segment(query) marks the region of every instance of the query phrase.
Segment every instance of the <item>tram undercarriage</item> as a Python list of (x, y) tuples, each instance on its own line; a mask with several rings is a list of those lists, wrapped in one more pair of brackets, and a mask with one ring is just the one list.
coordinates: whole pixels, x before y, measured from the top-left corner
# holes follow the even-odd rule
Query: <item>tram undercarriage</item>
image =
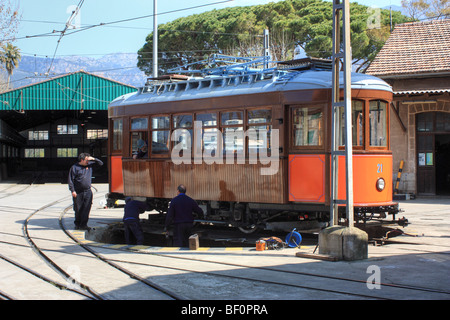
[[(195, 222), (205, 224), (238, 228), (242, 233), (251, 233), (257, 230), (265, 230), (289, 232), (294, 228), (300, 231), (307, 232), (317, 232), (329, 225), (330, 215), (328, 206), (308, 204), (277, 204), (255, 203), (244, 203), (220, 201), (198, 201), (199, 205), (203, 210), (203, 216), (195, 216)], [(398, 204), (395, 203), (387, 206), (367, 207), (354, 206), (355, 216), (355, 223), (364, 224), (369, 221), (379, 221), (383, 223), (397, 223), (403, 226), (408, 223), (406, 219), (402, 218), (396, 221), (396, 216), (399, 212)], [(150, 211), (158, 211), (158, 215), (151, 214), (149, 217), (150, 223), (163, 224), (170, 203), (170, 199), (155, 198), (147, 198), (147, 202), (150, 206)], [(339, 221), (344, 223), (346, 214), (345, 207), (339, 207)], [(392, 215), (392, 220), (386, 219), (388, 215)]]

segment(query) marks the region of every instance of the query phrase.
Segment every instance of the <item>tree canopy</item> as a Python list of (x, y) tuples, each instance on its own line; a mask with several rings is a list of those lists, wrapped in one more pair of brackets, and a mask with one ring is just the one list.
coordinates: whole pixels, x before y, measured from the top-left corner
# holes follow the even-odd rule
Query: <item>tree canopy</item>
[[(177, 19), (158, 27), (159, 39), (158, 43), (159, 61), (159, 72), (188, 63), (204, 59), (212, 53), (218, 53), (239, 56), (263, 56), (263, 29), (268, 29), (270, 33), (270, 49), (273, 60), (283, 60), (292, 59), (294, 50), (297, 45), (301, 46), (309, 57), (328, 58), (332, 56), (332, 3), (321, 0), (286, 0), (279, 2), (253, 6), (241, 7), (234, 7), (218, 10), (214, 10)], [(366, 66), (372, 61), (390, 35), (390, 17), (389, 10), (375, 10), (356, 3), (351, 3), (350, 11), (351, 19), (351, 32), (352, 54), (354, 62)], [(151, 75), (152, 60), (153, 32), (147, 36), (145, 45), (138, 51), (138, 68)], [(395, 11), (392, 14), (393, 24), (406, 22), (408, 18)]]

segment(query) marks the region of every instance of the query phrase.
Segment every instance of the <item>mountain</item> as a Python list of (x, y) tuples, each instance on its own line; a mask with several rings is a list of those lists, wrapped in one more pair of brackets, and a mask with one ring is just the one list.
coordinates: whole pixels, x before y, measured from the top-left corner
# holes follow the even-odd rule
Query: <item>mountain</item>
[[(52, 64), (51, 63), (52, 57), (22, 56), (19, 66), (15, 69), (11, 78), (11, 87), (16, 88), (45, 80), (54, 77), (81, 70), (119, 82), (137, 87), (141, 87), (145, 84), (147, 77), (143, 72), (136, 67), (137, 61), (137, 54), (131, 53), (115, 53), (96, 58), (81, 56), (69, 56), (61, 58), (55, 58)], [(52, 68), (48, 74), (50, 64)]]

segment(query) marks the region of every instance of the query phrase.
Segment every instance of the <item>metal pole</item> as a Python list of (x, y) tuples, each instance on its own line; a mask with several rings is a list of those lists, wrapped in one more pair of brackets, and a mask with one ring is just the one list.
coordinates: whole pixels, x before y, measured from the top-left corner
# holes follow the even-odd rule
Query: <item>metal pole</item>
[(269, 41), (269, 30), (267, 29), (265, 29), (263, 34), (264, 38), (263, 45), (264, 43), (264, 57), (268, 60), (265, 60), (264, 67), (265, 68), (267, 69), (269, 67), (268, 62), (269, 58), (266, 58), (270, 56)]
[[(349, 222), (349, 226), (353, 226), (353, 173), (352, 150), (352, 133), (351, 110), (351, 57), (349, 0), (333, 0), (333, 39), (332, 100), (332, 130), (331, 153), (331, 190), (330, 213), (330, 226), (338, 225), (338, 204), (345, 204), (347, 217)], [(345, 156), (346, 180), (346, 201), (338, 199), (339, 171), (339, 156)], [(344, 100), (340, 101), (340, 82), (341, 58), (343, 61), (343, 82)], [(340, 136), (342, 132), (345, 143), (345, 151), (339, 150), (340, 140)], [(341, 121), (345, 119), (344, 132), (340, 131)], [(341, 41), (341, 17), (342, 19), (342, 35), (343, 39)], [(340, 117), (344, 114), (344, 119)]]
[(153, 26), (153, 70), (152, 75), (153, 73), (153, 78), (157, 78), (158, 76), (158, 35), (157, 14), (157, 0), (153, 0), (154, 5)]
[(344, 50), (344, 90), (345, 112), (345, 126), (346, 130), (345, 139), (346, 161), (346, 211), (348, 222), (348, 226), (351, 227), (354, 225), (353, 192), (353, 157), (352, 144), (353, 146), (352, 137), (352, 114), (351, 110), (352, 106), (351, 95), (351, 76), (352, 58), (351, 47), (350, 24), (350, 5), (349, 0), (344, 0), (343, 18)]

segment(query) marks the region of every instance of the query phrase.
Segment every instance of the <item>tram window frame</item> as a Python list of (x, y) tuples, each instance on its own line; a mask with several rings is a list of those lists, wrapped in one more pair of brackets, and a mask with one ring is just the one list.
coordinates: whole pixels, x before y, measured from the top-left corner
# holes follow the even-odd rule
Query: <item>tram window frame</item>
[[(149, 156), (152, 158), (165, 158), (170, 157), (171, 153), (171, 144), (172, 122), (172, 118), (170, 114), (155, 114), (150, 117), (149, 128)], [(163, 132), (167, 134), (166, 141), (167, 152), (159, 153), (154, 153), (155, 149), (153, 143), (153, 138), (154, 134), (159, 132)], [(167, 126), (159, 127), (159, 124), (154, 128), (153, 118), (154, 119), (158, 118), (167, 117)]]
[[(178, 136), (178, 141), (173, 141), (172, 148), (181, 143), (183, 144), (182, 153), (184, 150), (188, 150), (192, 153), (192, 148), (194, 137), (193, 138), (194, 117), (194, 113), (179, 113), (175, 114), (172, 114), (171, 124), (173, 129), (171, 131), (172, 133), (168, 139), (172, 139), (173, 131), (181, 129), (183, 130)], [(190, 122), (183, 122), (177, 123), (177, 118), (185, 116), (190, 117)], [(187, 130), (189, 134), (187, 135), (183, 131)]]
[[(372, 99), (366, 102), (367, 108), (367, 121), (366, 128), (368, 132), (367, 135), (367, 139), (369, 148), (373, 150), (385, 150), (389, 148), (389, 111), (389, 104), (387, 101), (380, 99)], [(376, 102), (380, 103), (381, 102), (385, 104), (384, 115), (384, 138), (385, 144), (383, 145), (372, 144), (372, 122), (371, 118), (372, 114), (371, 105), (372, 102)]]
[[(325, 129), (324, 127), (327, 122), (326, 121), (325, 105), (321, 104), (314, 104), (312, 105), (295, 105), (291, 106), (290, 136), (290, 144), (292, 149), (299, 150), (311, 149), (316, 150), (324, 150), (325, 146)], [(319, 128), (315, 131), (319, 132), (318, 139), (318, 144), (306, 144), (296, 145), (296, 130), (295, 117), (295, 111), (299, 109), (307, 109), (308, 111), (314, 109), (320, 110), (321, 114), (321, 120), (319, 124)], [(308, 133), (309, 136), (309, 130)]]
[[(352, 148), (356, 150), (364, 150), (365, 146), (367, 145), (366, 141), (366, 137), (367, 125), (366, 116), (367, 112), (366, 111), (367, 107), (366, 105), (367, 101), (357, 99), (353, 99), (352, 102), (351, 112), (352, 114), (351, 118), (352, 120)], [(345, 146), (344, 135), (345, 137), (345, 127), (344, 108), (340, 108), (340, 112), (338, 112), (338, 116), (341, 118), (340, 129), (340, 137), (339, 146), (342, 150)], [(361, 103), (361, 116), (360, 118), (362, 122), (358, 127), (363, 130), (361, 132), (355, 131), (356, 118), (354, 117), (355, 113), (355, 107), (356, 107), (355, 103)], [(357, 139), (358, 135), (360, 138), (360, 140)]]
[[(201, 132), (201, 138), (194, 139), (194, 154), (198, 156), (205, 156), (205, 146), (207, 149), (211, 149), (211, 151), (208, 151), (206, 155), (214, 156), (219, 149), (221, 144), (221, 137), (216, 134), (220, 132), (219, 127), (220, 116), (218, 112), (200, 112), (195, 114), (195, 121), (202, 121)], [(204, 120), (198, 118), (203, 115), (214, 115), (210, 121), (215, 121), (215, 124), (209, 124)], [(210, 138), (211, 142), (205, 145), (205, 133), (207, 133), (206, 136)], [(216, 145), (212, 148), (209, 148), (210, 145)], [(196, 144), (196, 143), (200, 142), (200, 145)], [(196, 134), (197, 132), (193, 133)]]
[(123, 148), (123, 118), (115, 118), (117, 119), (112, 119), (111, 128), (112, 132), (111, 133), (112, 138), (111, 147), (113, 153), (121, 153)]
[[(137, 142), (142, 139), (147, 145), (148, 149), (148, 144), (149, 138), (148, 140), (149, 121), (148, 116), (136, 116), (130, 118), (130, 154), (133, 156), (138, 154), (138, 149)], [(141, 158), (143, 159), (148, 159), (148, 150), (147, 152), (147, 156)]]
[[(223, 156), (226, 157), (228, 152), (229, 153), (236, 155), (244, 153), (246, 144), (245, 140), (246, 114), (245, 109), (236, 109), (238, 110), (224, 111), (220, 111), (220, 130), (222, 134), (223, 139), (222, 140), (222, 146)], [(240, 123), (224, 123), (223, 115), (228, 113), (242, 113), (242, 122)], [(231, 135), (226, 134), (228, 130), (233, 130), (234, 132), (232, 135), (234, 140), (233, 144), (233, 148), (227, 152), (227, 137), (230, 139)], [(235, 143), (238, 141), (240, 136), (239, 129), (243, 130), (242, 131), (242, 140), (239, 144)], [(228, 119), (224, 121), (230, 121), (241, 120), (241, 119)], [(242, 149), (239, 149), (239, 145), (242, 145)]]
[[(256, 154), (260, 153), (261, 149), (263, 148), (267, 148), (267, 156), (270, 156), (271, 152), (271, 137), (273, 126), (273, 112), (272, 107), (257, 107), (253, 108), (246, 109), (246, 127), (247, 137), (246, 141), (247, 145), (246, 151), (247, 149), (248, 154)], [(255, 128), (257, 136), (255, 141), (259, 141), (262, 139), (259, 135), (259, 129), (262, 129), (264, 126), (267, 133), (266, 137), (267, 139), (264, 144), (262, 148), (257, 146), (256, 148), (250, 146), (254, 144), (252, 144), (249, 136), (251, 128)], [(269, 118), (263, 118), (267, 121), (259, 122), (250, 122), (250, 113), (256, 111), (260, 110), (264, 110), (269, 111)]]

